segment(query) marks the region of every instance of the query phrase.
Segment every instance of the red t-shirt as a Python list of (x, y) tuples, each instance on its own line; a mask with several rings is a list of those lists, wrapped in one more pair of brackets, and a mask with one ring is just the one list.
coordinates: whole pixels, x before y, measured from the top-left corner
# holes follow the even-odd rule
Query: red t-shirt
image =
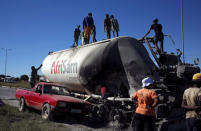
[(106, 87), (102, 86), (104, 87), (101, 87), (101, 95), (105, 94), (106, 92)]

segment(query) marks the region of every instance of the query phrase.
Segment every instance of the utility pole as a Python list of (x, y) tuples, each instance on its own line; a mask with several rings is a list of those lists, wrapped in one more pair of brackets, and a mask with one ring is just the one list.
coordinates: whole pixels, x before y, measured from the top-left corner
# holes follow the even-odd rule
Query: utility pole
[(5, 51), (5, 75), (4, 82), (6, 82), (6, 77), (7, 65), (7, 55), (8, 51), (11, 51), (11, 49), (4, 48), (0, 48)]
[(183, 64), (185, 62), (184, 51), (184, 36), (183, 23), (183, 0), (181, 0), (181, 21), (182, 35), (182, 46), (183, 60)]

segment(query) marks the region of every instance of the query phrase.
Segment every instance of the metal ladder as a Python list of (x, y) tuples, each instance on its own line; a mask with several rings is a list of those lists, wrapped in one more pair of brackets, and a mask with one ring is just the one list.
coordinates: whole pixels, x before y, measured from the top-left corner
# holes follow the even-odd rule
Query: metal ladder
[[(156, 56), (160, 54), (156, 51), (158, 50), (154, 48), (156, 47), (152, 47), (150, 43), (151, 41), (154, 45), (154, 42), (153, 37), (145, 37), (143, 41), (144, 44), (144, 41), (147, 45), (152, 54), (152, 55), (159, 66), (161, 66), (161, 64), (159, 60), (159, 58), (160, 57)], [(154, 49), (155, 49), (155, 50), (154, 51)]]

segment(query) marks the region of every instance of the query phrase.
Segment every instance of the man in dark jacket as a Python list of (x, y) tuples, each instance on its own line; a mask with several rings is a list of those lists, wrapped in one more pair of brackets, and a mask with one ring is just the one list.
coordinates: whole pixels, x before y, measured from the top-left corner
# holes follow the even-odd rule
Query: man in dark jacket
[(31, 88), (33, 88), (38, 80), (37, 81), (38, 77), (37, 72), (42, 66), (42, 64), (37, 68), (34, 67), (36, 66), (32, 66), (31, 69), (32, 70), (31, 75), (30, 82)]
[(94, 42), (98, 41), (96, 39), (96, 27), (97, 26), (93, 25), (92, 32), (92, 38), (93, 42)]
[(81, 33), (80, 29), (80, 25), (78, 25), (76, 29), (75, 27), (74, 34), (74, 38), (73, 47), (75, 47), (75, 42), (76, 44), (77, 47), (78, 45), (78, 41), (80, 37), (81, 40), (81, 36), (80, 33)]
[(111, 24), (111, 28), (113, 35), (113, 39), (115, 36), (115, 31), (116, 33), (116, 37), (117, 37), (120, 35), (118, 34), (119, 30), (119, 25), (117, 19), (115, 19), (113, 15), (110, 16)]
[(111, 37), (111, 22), (108, 14), (106, 14), (106, 18), (104, 20), (104, 31), (105, 31), (107, 35), (107, 39), (110, 39)]
[[(155, 43), (155, 47), (159, 55), (160, 54), (164, 52), (163, 47), (164, 33), (163, 35), (162, 29), (162, 25), (160, 24), (158, 24), (158, 19), (155, 19), (153, 22), (153, 23), (150, 28), (148, 32), (146, 33), (144, 37), (145, 37), (149, 34), (151, 30), (154, 30), (155, 34), (154, 43)], [(159, 51), (158, 44), (158, 40), (160, 43), (160, 49)]]
[(90, 40), (90, 36), (92, 28), (93, 28), (94, 22), (92, 15), (92, 13), (88, 13), (88, 16), (85, 17), (83, 21), (84, 36), (84, 37), (86, 40), (86, 44), (88, 44)]

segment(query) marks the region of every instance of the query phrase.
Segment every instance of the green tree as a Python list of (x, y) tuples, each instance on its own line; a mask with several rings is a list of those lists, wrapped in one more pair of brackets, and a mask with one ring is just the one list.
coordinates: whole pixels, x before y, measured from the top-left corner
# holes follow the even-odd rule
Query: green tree
[(17, 77), (13, 79), (16, 81), (19, 81), (21, 79)]
[(29, 78), (28, 75), (24, 75), (26, 74), (22, 75), (21, 74), (20, 80), (27, 81), (28, 81)]

